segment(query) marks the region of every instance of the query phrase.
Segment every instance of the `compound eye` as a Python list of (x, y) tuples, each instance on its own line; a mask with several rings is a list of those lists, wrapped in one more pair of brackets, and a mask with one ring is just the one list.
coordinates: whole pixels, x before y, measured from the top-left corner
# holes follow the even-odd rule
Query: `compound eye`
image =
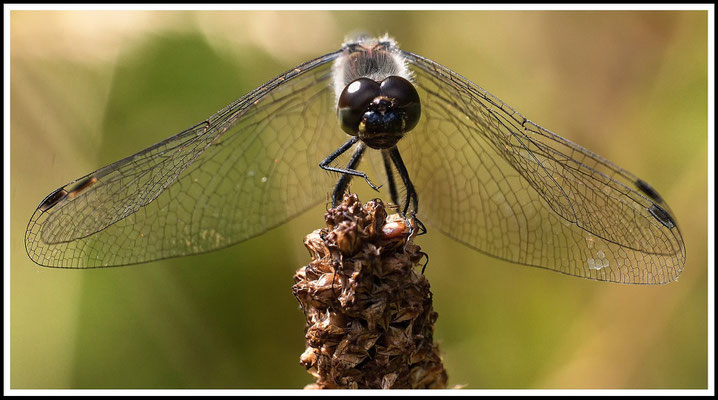
[(421, 113), (420, 98), (413, 84), (404, 78), (397, 76), (389, 76), (381, 82), (380, 87), (382, 95), (387, 97), (393, 99), (397, 108), (406, 114), (406, 124), (405, 131), (411, 130), (419, 121)]
[(346, 86), (339, 97), (338, 106), (338, 115), (341, 127), (347, 133), (354, 136), (358, 135), (359, 125), (363, 115), (374, 98), (380, 95), (380, 87), (378, 83), (371, 79), (367, 78), (358, 78)]

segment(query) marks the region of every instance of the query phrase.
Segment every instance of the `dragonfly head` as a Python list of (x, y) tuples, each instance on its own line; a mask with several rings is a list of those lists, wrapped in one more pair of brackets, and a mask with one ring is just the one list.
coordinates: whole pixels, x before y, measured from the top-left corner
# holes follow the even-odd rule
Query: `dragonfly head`
[(370, 147), (376, 149), (387, 149), (393, 147), (405, 134), (416, 126), (420, 118), (421, 110), (419, 95), (411, 82), (399, 76), (390, 76), (380, 82), (367, 78), (358, 78), (346, 86), (340, 95), (337, 110), (340, 124), (343, 130), (350, 135), (356, 136)]

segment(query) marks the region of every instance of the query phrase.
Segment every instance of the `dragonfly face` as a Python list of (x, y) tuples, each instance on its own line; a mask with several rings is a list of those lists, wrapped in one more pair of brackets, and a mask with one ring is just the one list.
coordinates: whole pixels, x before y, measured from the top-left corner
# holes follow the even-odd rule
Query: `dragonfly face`
[[(157, 144), (60, 187), (42, 201), (29, 222), (25, 238), (27, 253), (38, 264), (51, 267), (86, 268), (124, 265), (212, 251), (252, 238), (324, 201), (327, 192), (334, 186), (334, 201), (342, 196), (352, 176), (360, 176), (377, 189), (371, 180), (383, 180), (403, 214), (419, 216), (431, 230), (437, 230), (477, 250), (508, 261), (545, 268), (580, 277), (613, 282), (651, 284), (675, 281), (685, 265), (685, 246), (674, 214), (655, 188), (617, 165), (535, 124), (480, 87), (438, 63), (399, 48), (393, 40), (386, 38), (361, 38), (344, 44), (342, 48), (297, 66), (246, 95), (204, 121)], [(354, 150), (347, 165), (336, 166), (333, 162), (350, 149)], [(382, 176), (368, 176), (363, 160), (383, 172)], [(316, 164), (341, 176), (326, 174)]]
[(387, 149), (393, 147), (403, 136), (407, 132), (414, 128), (419, 121), (421, 112), (419, 96), (412, 84), (406, 79), (396, 76), (390, 76), (379, 83), (367, 78), (360, 78), (348, 84), (342, 92), (338, 102), (338, 114), (340, 125), (345, 132), (353, 136), (358, 136), (362, 142), (374, 149)]

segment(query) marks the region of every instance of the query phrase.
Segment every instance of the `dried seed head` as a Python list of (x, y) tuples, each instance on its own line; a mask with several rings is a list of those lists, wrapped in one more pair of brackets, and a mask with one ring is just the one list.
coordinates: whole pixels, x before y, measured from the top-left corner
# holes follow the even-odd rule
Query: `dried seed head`
[(318, 381), (305, 388), (446, 388), (447, 376), (442, 365), (437, 346), (433, 342), (433, 327), (438, 315), (432, 310), (432, 298), (428, 282), (416, 267), (423, 257), (423, 252), (411, 241), (416, 230), (412, 222), (396, 214), (388, 216), (381, 200), (373, 200), (363, 206), (355, 194), (345, 196), (342, 204), (326, 212), (327, 228), (314, 231), (305, 238), (305, 244), (313, 260), (297, 272), (293, 291), (305, 314), (307, 325), (305, 338), (308, 347), (299, 360)]

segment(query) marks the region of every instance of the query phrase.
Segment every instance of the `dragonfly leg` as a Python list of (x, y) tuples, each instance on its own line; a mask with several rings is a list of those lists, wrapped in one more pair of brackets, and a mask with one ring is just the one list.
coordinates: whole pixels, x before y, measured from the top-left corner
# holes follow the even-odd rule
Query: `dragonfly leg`
[(418, 211), (418, 196), (410, 179), (406, 168), (400, 155), (398, 148), (395, 146), (388, 150), (390, 156), (405, 186), (407, 192), (404, 206), (402, 214), (405, 215), (408, 211), (410, 204), (413, 204), (414, 209), (413, 212), (415, 215)]
[[(391, 154), (387, 151), (383, 149), (382, 153), (384, 164), (388, 179), (392, 202), (398, 205), (398, 197), (390, 160)], [(405, 206), (404, 213), (405, 215), (408, 207), (408, 199), (413, 197), (414, 205), (414, 215), (418, 211), (418, 198), (416, 192), (413, 187), (413, 185), (408, 177), (408, 173), (404, 167), (404, 174), (400, 173), (407, 189), (407, 203)], [(415, 221), (418, 231), (417, 235), (422, 235), (427, 233), (427, 230), (424, 224), (415, 215), (413, 217)], [(397, 155), (398, 161), (402, 167), (403, 166), (403, 162), (397, 150)], [(413, 233), (413, 225), (410, 225), (412, 231), (409, 233)]]
[(378, 191), (380, 187), (373, 184), (365, 173), (354, 169), (358, 164), (366, 148), (365, 144), (360, 142), (346, 168), (333, 167), (329, 165), (332, 162), (338, 157), (345, 152), (358, 141), (358, 137), (352, 137), (343, 145), (323, 160), (319, 165), (322, 169), (343, 174), (335, 188), (333, 196), (333, 205), (337, 205), (337, 194), (340, 198), (342, 196), (351, 176), (359, 176), (365, 179), (365, 180), (374, 190)]
[(373, 186), (364, 173), (355, 170), (361, 159), (366, 148), (364, 144), (360, 143), (355, 150), (346, 168), (342, 169), (343, 168), (328, 167), (326, 164), (330, 163), (334, 159), (347, 150), (356, 140), (351, 140), (330, 156), (320, 164), (321, 167), (328, 170), (342, 173), (334, 189), (332, 196), (332, 207), (336, 207), (340, 203), (352, 176), (363, 176), (376, 191), (377, 188)]
[(422, 275), (424, 274), (427, 266), (429, 262), (429, 256), (428, 254), (424, 252), (420, 252), (420, 254), (424, 256), (426, 260), (422, 268)]
[(397, 192), (396, 185), (394, 179), (394, 175), (392, 169), (390, 157), (386, 150), (382, 150), (381, 154), (382, 154), (384, 164), (387, 176), (389, 187), (390, 194), (392, 202), (398, 206), (399, 205)]

